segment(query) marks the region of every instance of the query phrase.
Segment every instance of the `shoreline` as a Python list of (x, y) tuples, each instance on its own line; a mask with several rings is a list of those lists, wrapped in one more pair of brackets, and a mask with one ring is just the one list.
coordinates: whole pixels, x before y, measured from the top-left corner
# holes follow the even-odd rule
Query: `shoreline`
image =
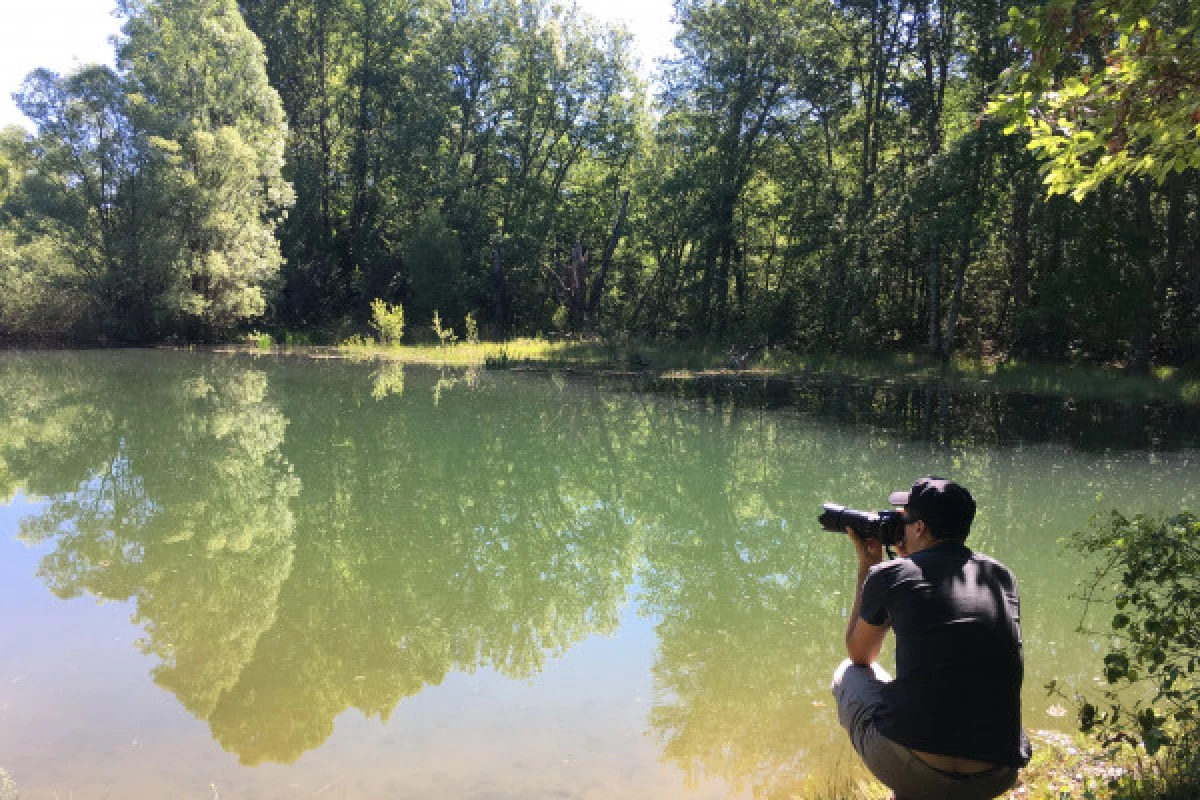
[(224, 354), (307, 358), (318, 360), (374, 361), (449, 368), (521, 369), (583, 373), (611, 377), (632, 377), (670, 381), (768, 381), (800, 384), (818, 379), (989, 393), (1019, 393), (1070, 398), (1200, 406), (1200, 376), (1174, 368), (1159, 368), (1146, 375), (1132, 374), (1116, 367), (1013, 362), (1004, 364), (963, 358), (945, 363), (921, 354), (902, 353), (859, 356), (796, 353), (766, 348), (750, 355), (727, 348), (541, 339), (516, 339), (502, 342), (383, 346), (359, 345), (280, 345), (242, 344), (163, 346), (154, 349), (204, 351)]

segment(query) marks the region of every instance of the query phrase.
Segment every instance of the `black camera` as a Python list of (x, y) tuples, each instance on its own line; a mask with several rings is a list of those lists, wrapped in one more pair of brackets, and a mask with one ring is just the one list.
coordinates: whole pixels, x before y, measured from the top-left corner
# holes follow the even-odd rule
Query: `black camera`
[(851, 509), (836, 504), (824, 503), (823, 512), (817, 519), (824, 530), (835, 532), (844, 532), (846, 528), (850, 528), (862, 538), (880, 540), (886, 547), (892, 547), (902, 541), (905, 523), (903, 512), (891, 510), (872, 512)]

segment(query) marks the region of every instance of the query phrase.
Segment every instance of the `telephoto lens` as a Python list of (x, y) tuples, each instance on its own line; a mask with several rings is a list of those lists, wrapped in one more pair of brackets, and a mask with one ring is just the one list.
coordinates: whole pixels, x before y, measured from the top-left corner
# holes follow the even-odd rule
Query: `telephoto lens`
[(818, 521), (824, 530), (834, 532), (844, 532), (848, 527), (863, 539), (878, 539), (886, 546), (894, 546), (902, 540), (904, 523), (902, 512), (889, 510), (872, 512), (850, 509), (838, 504), (825, 503)]

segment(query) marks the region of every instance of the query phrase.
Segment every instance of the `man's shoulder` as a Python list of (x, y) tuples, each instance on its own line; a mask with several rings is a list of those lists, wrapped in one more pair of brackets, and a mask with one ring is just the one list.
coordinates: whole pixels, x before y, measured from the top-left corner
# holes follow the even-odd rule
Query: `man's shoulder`
[(940, 575), (948, 571), (957, 573), (963, 569), (972, 569), (983, 575), (994, 576), (1009, 581), (1016, 582), (1011, 570), (995, 557), (972, 550), (962, 542), (954, 541), (944, 543), (928, 548), (912, 555), (910, 559), (918, 569), (929, 575)]
[(963, 544), (959, 543), (951, 546), (930, 548), (916, 555), (929, 554), (928, 574), (935, 575), (958, 574), (965, 570), (979, 580), (1005, 588), (1016, 588), (1016, 577), (1010, 568), (993, 556), (972, 550)]
[(972, 550), (964, 547), (970, 554), (969, 558), (973, 562), (988, 569), (997, 570), (1001, 570), (1005, 572), (1012, 572), (1005, 564), (995, 557), (990, 555)]
[(886, 583), (895, 583), (909, 576), (920, 574), (920, 567), (912, 561), (910, 557), (899, 557), (884, 561), (872, 566), (868, 573), (867, 580), (871, 580)]
[(976, 563), (981, 571), (994, 578), (1002, 580), (1003, 582), (1015, 585), (1016, 579), (1014, 574), (1010, 568), (994, 557), (984, 554), (978, 553), (974, 553), (971, 560)]

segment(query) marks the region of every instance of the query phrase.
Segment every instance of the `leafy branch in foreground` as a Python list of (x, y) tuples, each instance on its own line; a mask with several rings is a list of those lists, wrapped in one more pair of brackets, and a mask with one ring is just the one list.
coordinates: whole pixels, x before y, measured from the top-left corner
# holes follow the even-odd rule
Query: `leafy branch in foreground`
[(1012, 8), (1004, 31), (1024, 58), (1005, 72), (990, 112), (1008, 121), (1007, 134), (1025, 130), (1032, 136), (1028, 146), (1049, 159), (1045, 180), (1050, 194), (1070, 193), (1077, 201), (1107, 180), (1142, 175), (1162, 183), (1170, 173), (1200, 167), (1200, 38), (1200, 4), (1183, 0), (1097, 0), (1093, 2), (1052, 0), (1031, 15)]
[[(1106, 521), (1096, 521), (1090, 530), (1074, 534), (1073, 541), (1080, 550), (1101, 560), (1087, 588), (1088, 604), (1110, 599), (1113, 607), (1111, 644), (1104, 658), (1105, 675), (1111, 688), (1105, 692), (1107, 711), (1085, 702), (1081, 710), (1081, 725), (1085, 731), (1096, 730), (1110, 740), (1142, 745), (1150, 756), (1167, 747), (1177, 755), (1195, 752), (1200, 732), (1197, 715), (1200, 687), (1195, 677), (1200, 663), (1200, 519), (1186, 511), (1167, 518), (1138, 515), (1129, 519), (1114, 511)], [(1191, 779), (1200, 781), (1200, 760), (1190, 758)]]

